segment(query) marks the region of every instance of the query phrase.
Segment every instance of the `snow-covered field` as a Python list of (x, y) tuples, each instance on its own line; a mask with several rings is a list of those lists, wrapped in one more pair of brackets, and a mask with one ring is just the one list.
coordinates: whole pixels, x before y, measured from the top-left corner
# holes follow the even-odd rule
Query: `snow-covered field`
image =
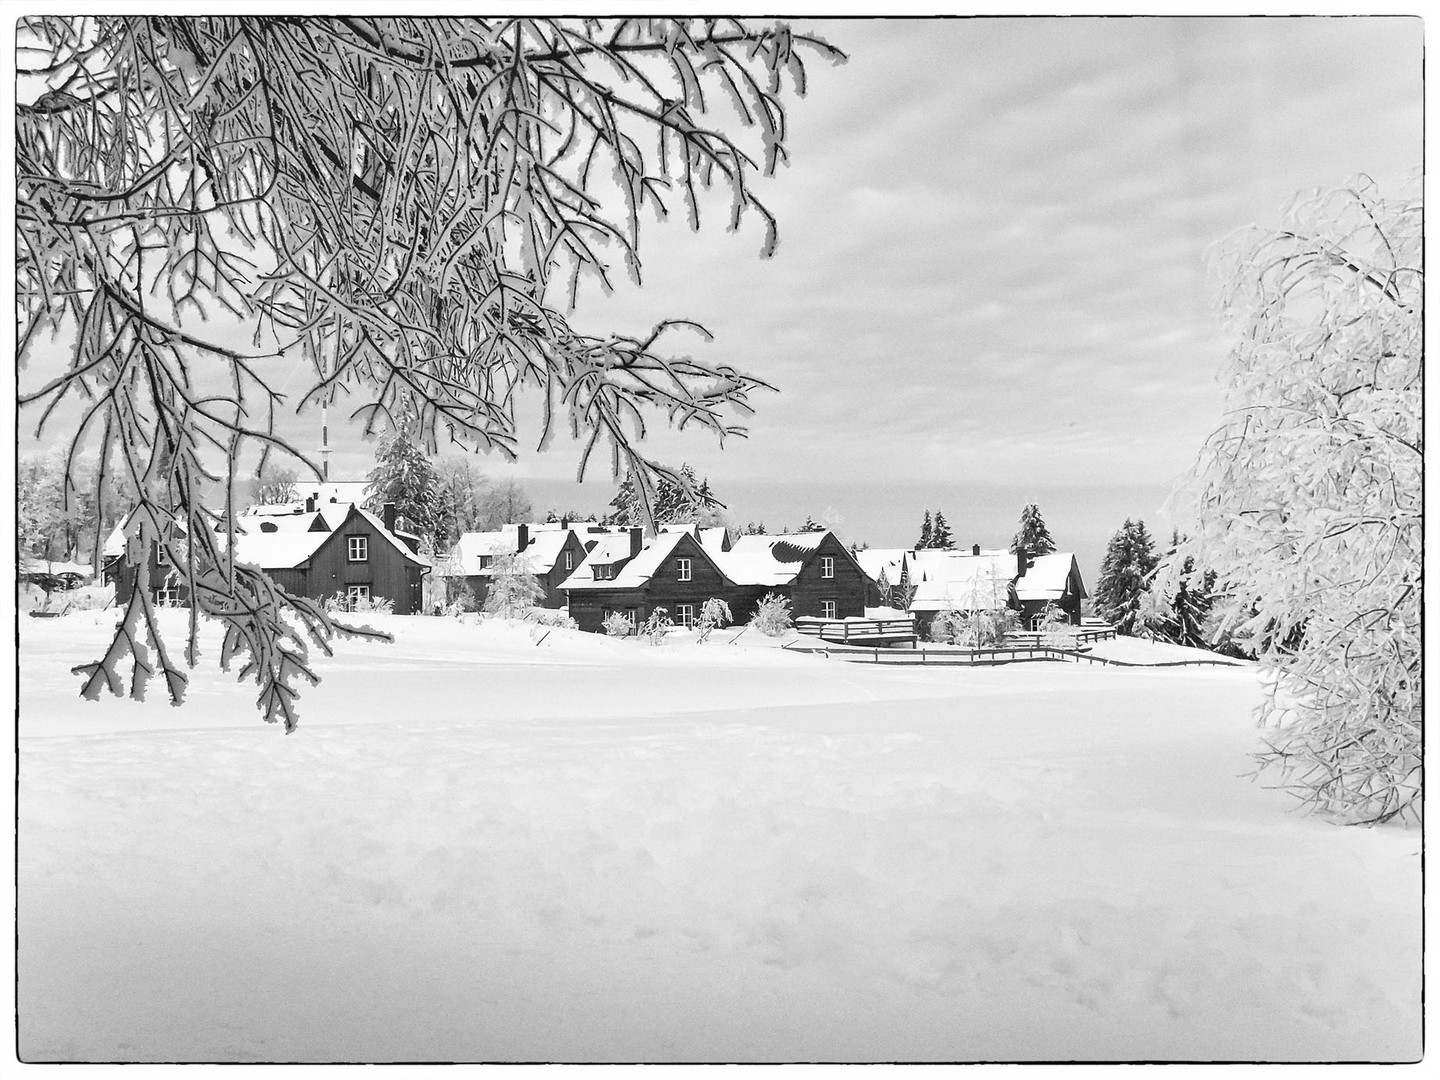
[(381, 616), (396, 644), (342, 643), (302, 702), (302, 727), (288, 738), (252, 711), (253, 689), (215, 671), (213, 639), (186, 704), (79, 701), (69, 666), (99, 655), (114, 612), (21, 620), (18, 1039), (22, 1060), (908, 1061), (1047, 1060), (1413, 1060), (1420, 1053), (1421, 909), (1419, 829), (1346, 830), (1291, 812), (1288, 797), (1248, 780), (1258, 679), (1254, 668), (1123, 669), (1061, 664), (894, 669), (786, 654), (752, 635), (648, 644), (493, 624)]

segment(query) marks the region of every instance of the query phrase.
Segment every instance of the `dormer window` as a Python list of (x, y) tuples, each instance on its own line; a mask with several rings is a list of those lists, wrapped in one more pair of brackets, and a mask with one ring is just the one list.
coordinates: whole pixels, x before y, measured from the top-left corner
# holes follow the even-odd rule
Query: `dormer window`
[(835, 560), (833, 556), (822, 556), (820, 561), (821, 565), (821, 577), (825, 579), (833, 579)]
[(483, 569), (491, 567), (493, 560), (493, 555), (486, 554), (478, 556), (479, 562), (479, 568)]
[(614, 577), (614, 568), (613, 564), (594, 564), (594, 580), (612, 580)]
[(682, 582), (687, 582), (692, 580), (692, 560), (689, 558), (677, 558), (678, 580)]

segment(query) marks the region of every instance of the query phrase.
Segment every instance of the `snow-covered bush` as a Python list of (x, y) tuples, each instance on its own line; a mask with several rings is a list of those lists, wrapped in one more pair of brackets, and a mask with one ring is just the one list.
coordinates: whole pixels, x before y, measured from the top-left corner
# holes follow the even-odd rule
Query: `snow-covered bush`
[(967, 614), (952, 608), (937, 611), (931, 622), (929, 630), (929, 640), (934, 643), (945, 644), (956, 644), (964, 633), (967, 623)]
[(724, 600), (712, 597), (706, 600), (702, 607), (694, 628), (699, 632), (698, 641), (704, 642), (714, 629), (728, 625), (732, 620), (732, 614), (728, 605)]
[(953, 642), (969, 648), (995, 648), (1004, 645), (1006, 635), (1018, 629), (1019, 622), (1015, 612), (1005, 608), (1000, 609), (971, 611), (964, 614)]
[(613, 637), (624, 637), (629, 636), (635, 632), (634, 624), (626, 615), (618, 611), (613, 611), (602, 621), (602, 628), (607, 635)]
[(543, 588), (533, 572), (528, 559), (519, 554), (498, 555), (493, 559), (491, 581), (484, 605), (485, 612), (506, 617), (516, 617), (522, 615), (525, 610), (535, 606), (544, 596)]
[(767, 593), (757, 605), (756, 610), (748, 625), (771, 637), (778, 637), (792, 627), (793, 623), (790, 601), (781, 594)]
[(351, 599), (345, 593), (337, 593), (323, 599), (324, 610), (333, 613), (355, 613), (370, 612), (393, 613), (393, 599), (386, 597), (358, 597)]
[(652, 645), (659, 645), (668, 631), (674, 624), (668, 613), (667, 609), (663, 607), (656, 607), (641, 628), (640, 633), (646, 637)]
[(1039, 631), (1040, 635), (1039, 642), (1042, 646), (1059, 649), (1074, 649), (1077, 644), (1078, 627), (1070, 623), (1064, 610), (1054, 603), (1047, 603), (1042, 615)]
[(525, 611), (521, 617), (526, 621), (540, 626), (572, 629), (578, 629), (578, 623), (563, 610), (537, 607)]
[(1421, 200), (1385, 200), (1363, 176), (1346, 188), (1318, 193), (1292, 205), (1279, 229), (1250, 228), (1217, 248), (1214, 263), (1224, 282), (1223, 311), (1235, 341), (1225, 370), (1227, 419), (1203, 447), (1190, 484), (1172, 501), (1172, 513), (1191, 533), (1160, 574), (1162, 587), (1173, 596), (1187, 557), (1216, 573), (1215, 592), (1230, 618), (1220, 629), (1242, 640), (1274, 674), (1274, 695), (1261, 706), (1260, 719), (1277, 727), (1261, 757), (1306, 804), (1350, 823), (1376, 823), (1408, 812), (1419, 817), (1422, 737), (1421, 624), (1423, 293)]

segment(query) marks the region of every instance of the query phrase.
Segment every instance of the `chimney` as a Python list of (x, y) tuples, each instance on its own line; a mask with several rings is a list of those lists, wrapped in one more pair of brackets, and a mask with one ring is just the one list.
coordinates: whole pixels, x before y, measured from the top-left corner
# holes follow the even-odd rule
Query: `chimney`
[(974, 544), (972, 548), (972, 556), (980, 556), (980, 547), (978, 544)]
[(516, 553), (523, 552), (528, 545), (529, 541), (529, 532), (527, 523), (520, 523), (517, 527), (517, 540)]
[(1017, 568), (1017, 578), (1024, 577), (1026, 572), (1027, 552), (1024, 546), (1017, 546), (1016, 552)]
[(562, 531), (569, 530), (570, 524), (567, 516), (562, 516), (560, 520), (560, 527)]
[(628, 529), (630, 537), (630, 558), (635, 558), (640, 552), (643, 542), (643, 531), (642, 527), (632, 527)]
[(315, 496), (312, 494), (306, 498), (305, 507), (307, 513), (311, 513), (315, 512)]
[(387, 531), (394, 532), (396, 524), (396, 504), (392, 502), (387, 502), (382, 505), (382, 524)]

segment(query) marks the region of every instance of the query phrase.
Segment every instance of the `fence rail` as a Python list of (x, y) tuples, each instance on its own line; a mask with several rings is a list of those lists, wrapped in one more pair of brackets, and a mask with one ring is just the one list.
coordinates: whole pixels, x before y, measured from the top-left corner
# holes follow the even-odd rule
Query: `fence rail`
[(913, 616), (900, 619), (856, 619), (832, 620), (813, 617), (800, 617), (795, 620), (795, 629), (804, 635), (839, 644), (890, 642), (894, 643), (917, 642), (917, 636)]
[(1040, 646), (1021, 646), (966, 650), (946, 650), (926, 649), (898, 650), (852, 646), (811, 644), (807, 642), (793, 642), (783, 647), (792, 652), (822, 655), (826, 658), (888, 666), (995, 666), (1012, 663), (1035, 662), (1064, 662), (1135, 668), (1203, 667), (1208, 666), (1231, 667), (1246, 666), (1238, 661), (1224, 659), (1199, 659), (1145, 663), (1100, 657), (1085, 652)]

